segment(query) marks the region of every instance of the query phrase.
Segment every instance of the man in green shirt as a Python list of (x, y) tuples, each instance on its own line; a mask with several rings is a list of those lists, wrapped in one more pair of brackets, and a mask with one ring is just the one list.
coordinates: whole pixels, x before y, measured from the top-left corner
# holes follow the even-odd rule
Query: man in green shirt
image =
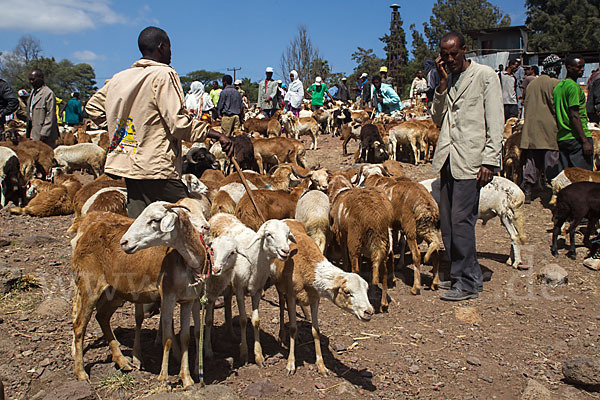
[(328, 88), (322, 81), (322, 77), (316, 77), (315, 82), (307, 89), (307, 93), (312, 96), (311, 103), (311, 109), (313, 112), (323, 106), (324, 96), (326, 93), (333, 102), (334, 100), (329, 93)]
[(586, 111), (586, 96), (576, 80), (583, 75), (585, 61), (581, 56), (569, 55), (565, 62), (567, 73), (567, 78), (558, 84), (553, 90), (558, 130), (557, 138), (562, 168), (577, 167), (592, 170), (593, 164), (593, 141), (588, 126), (588, 119)]

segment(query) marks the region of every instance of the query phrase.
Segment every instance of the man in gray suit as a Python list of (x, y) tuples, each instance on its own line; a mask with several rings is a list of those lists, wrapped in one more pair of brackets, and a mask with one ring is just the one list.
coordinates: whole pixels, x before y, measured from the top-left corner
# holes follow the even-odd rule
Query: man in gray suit
[(40, 140), (54, 148), (58, 135), (56, 100), (54, 93), (49, 87), (45, 85), (44, 76), (43, 72), (38, 69), (34, 69), (29, 75), (29, 80), (33, 90), (29, 98), (27, 106), (29, 116), (27, 136), (34, 140)]
[(475, 229), (478, 213), (480, 188), (491, 181), (494, 169), (500, 166), (501, 144), (504, 120), (501, 87), (497, 76), (493, 69), (465, 58), (466, 46), (462, 35), (452, 32), (442, 37), (440, 54), (435, 61), (441, 82), (435, 91), (432, 107), (432, 118), (441, 129), (432, 167), (435, 172), (441, 172), (440, 209), (440, 222), (444, 245), (451, 262), (450, 283), (439, 287), (450, 289), (440, 295), (441, 300), (458, 301), (477, 298), (482, 286), (482, 272), (476, 256), (476, 244)]
[(258, 100), (257, 98), (258, 107), (262, 110), (263, 114), (266, 118), (270, 118), (274, 115), (278, 108), (276, 98), (278, 87), (277, 82), (272, 80), (273, 72), (273, 67), (267, 67), (265, 71), (266, 78), (259, 83), (258, 94)]

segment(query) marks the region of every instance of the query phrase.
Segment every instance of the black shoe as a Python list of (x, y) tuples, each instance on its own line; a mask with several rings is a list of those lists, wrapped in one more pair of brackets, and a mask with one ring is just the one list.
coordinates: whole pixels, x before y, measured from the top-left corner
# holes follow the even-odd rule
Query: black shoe
[(444, 292), (440, 295), (440, 299), (446, 301), (461, 301), (470, 299), (474, 299), (478, 298), (478, 293), (473, 293), (467, 292), (457, 288), (453, 288)]
[(526, 189), (524, 190), (525, 200), (525, 204), (530, 204), (532, 200), (532, 196), (531, 191), (530, 189)]
[[(451, 288), (451, 281), (449, 280), (445, 281), (440, 281), (438, 285), (438, 289), (446, 290), (450, 290)], [(478, 292), (482, 292), (483, 290), (483, 284), (478, 286)]]

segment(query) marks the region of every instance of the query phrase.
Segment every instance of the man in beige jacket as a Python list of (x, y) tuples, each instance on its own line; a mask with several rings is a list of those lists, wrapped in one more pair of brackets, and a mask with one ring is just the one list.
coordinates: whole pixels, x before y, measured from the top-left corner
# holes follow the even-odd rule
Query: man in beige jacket
[(181, 180), (182, 155), (181, 140), (200, 141), (207, 137), (218, 140), (229, 155), (232, 151), (231, 140), (225, 136), (208, 128), (208, 124), (192, 118), (185, 108), (184, 95), (178, 75), (170, 65), (171, 59), (170, 41), (165, 31), (155, 27), (148, 27), (141, 32), (138, 39), (138, 45), (143, 57), (134, 63), (132, 67), (116, 74), (87, 103), (86, 110), (90, 117), (99, 122), (106, 119), (111, 142), (108, 151), (105, 167), (105, 173), (125, 178), (128, 195), (128, 215), (133, 218), (137, 217), (147, 205), (155, 201), (175, 202), (189, 195), (186, 187)]
[(435, 62), (441, 82), (435, 91), (432, 107), (432, 118), (441, 129), (432, 165), (433, 171), (441, 173), (440, 208), (440, 222), (444, 245), (451, 262), (451, 284), (439, 285), (450, 289), (440, 295), (441, 300), (459, 301), (478, 297), (478, 292), (482, 287), (482, 272), (476, 256), (475, 226), (478, 214), (479, 190), (492, 179), (494, 169), (500, 166), (501, 143), (504, 123), (502, 97), (499, 79), (492, 68), (465, 59), (466, 46), (462, 35), (452, 32), (441, 38), (441, 51)]

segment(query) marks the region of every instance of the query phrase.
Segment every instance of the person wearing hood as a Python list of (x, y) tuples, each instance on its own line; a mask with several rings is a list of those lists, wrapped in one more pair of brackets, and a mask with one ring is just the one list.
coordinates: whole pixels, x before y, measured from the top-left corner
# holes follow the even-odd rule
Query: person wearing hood
[(284, 98), (284, 102), (288, 105), (290, 111), (297, 117), (299, 117), (299, 112), (301, 108), (303, 102), (304, 96), (304, 91), (302, 82), (298, 79), (298, 72), (293, 69), (290, 73), (290, 82), (287, 93)]
[(315, 79), (315, 83), (310, 86), (307, 90), (307, 92), (311, 97), (311, 108), (313, 112), (322, 107), (324, 99), (325, 93), (333, 102), (334, 100), (330, 93), (329, 93), (327, 85), (323, 83), (321, 77), (317, 76)]
[(210, 138), (218, 141), (227, 154), (232, 155), (232, 140), (217, 131), (209, 129), (208, 123), (193, 118), (185, 107), (184, 94), (178, 74), (171, 66), (171, 43), (166, 31), (156, 27), (146, 27), (139, 35), (138, 44), (142, 57), (129, 68), (114, 75), (87, 103), (86, 111), (95, 122), (107, 122), (110, 142), (106, 158), (105, 171), (109, 176), (124, 177), (127, 190), (127, 209), (129, 217), (134, 218), (140, 215), (145, 207), (154, 201), (167, 201), (172, 203), (189, 196), (186, 185), (181, 181), (182, 159), (182, 140), (197, 142)]
[(377, 111), (376, 115), (383, 113), (389, 115), (395, 111), (400, 111), (403, 107), (400, 98), (390, 84), (383, 83), (381, 75), (374, 75), (372, 78), (371, 96), (376, 107)]
[(205, 92), (204, 85), (198, 81), (194, 81), (191, 85), (188, 93), (185, 98), (185, 107), (195, 116), (199, 116), (203, 121), (209, 117), (214, 106), (209, 94)]

